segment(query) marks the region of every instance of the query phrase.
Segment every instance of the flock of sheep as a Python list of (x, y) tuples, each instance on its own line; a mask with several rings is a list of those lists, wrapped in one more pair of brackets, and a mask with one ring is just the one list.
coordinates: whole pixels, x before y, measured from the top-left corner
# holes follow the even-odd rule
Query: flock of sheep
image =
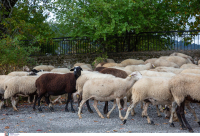
[[(99, 100), (105, 102), (104, 113), (109, 118), (112, 111), (118, 106), (119, 113), (119, 117), (125, 125), (130, 112), (133, 117), (135, 113), (134, 108), (140, 102), (142, 110), (142, 117), (147, 117), (147, 122), (150, 124), (155, 124), (150, 118), (147, 112), (149, 104), (156, 105), (158, 117), (160, 113), (164, 109), (166, 116), (170, 117), (170, 126), (174, 128), (173, 119), (177, 117), (182, 128), (183, 129), (189, 129), (190, 132), (194, 132), (186, 119), (184, 111), (185, 105), (194, 116), (200, 126), (200, 122), (196, 115), (195, 111), (190, 106), (191, 102), (198, 103), (200, 99), (200, 65), (196, 64), (191, 56), (176, 52), (168, 56), (162, 56), (159, 58), (152, 58), (145, 61), (133, 59), (127, 59), (119, 63), (115, 63), (115, 61), (111, 59), (107, 59), (107, 62), (96, 64), (94, 70), (90, 64), (80, 63), (74, 64), (74, 68), (70, 70), (66, 68), (54, 68), (53, 66), (45, 65), (40, 65), (33, 68), (31, 72), (21, 71), (16, 71), (12, 72), (7, 75), (0, 75), (0, 110), (4, 104), (4, 100), (10, 99), (14, 110), (17, 110), (16, 103), (17, 105), (18, 96), (24, 96), (29, 97), (29, 101), (34, 100), (33, 109), (35, 109), (36, 102), (38, 102), (38, 110), (41, 111), (40, 101), (43, 96), (51, 111), (53, 111), (52, 103), (58, 100), (60, 101), (61, 95), (67, 93), (68, 95), (65, 111), (68, 111), (68, 103), (71, 102), (71, 111), (75, 112), (72, 105), (73, 101), (78, 102), (79, 106), (78, 114), (79, 118), (82, 118), (80, 111), (85, 102), (90, 113), (94, 112), (90, 107), (89, 100), (91, 99), (95, 100), (93, 106), (100, 117), (104, 118), (97, 106)], [(108, 102), (113, 101), (113, 108), (108, 112)], [(54, 101), (50, 101), (50, 95), (58, 95), (58, 98)], [(122, 117), (121, 112), (122, 107), (127, 111), (125, 117)], [(27, 71), (31, 71), (26, 67), (24, 67)], [(128, 102), (130, 103), (128, 107)]]

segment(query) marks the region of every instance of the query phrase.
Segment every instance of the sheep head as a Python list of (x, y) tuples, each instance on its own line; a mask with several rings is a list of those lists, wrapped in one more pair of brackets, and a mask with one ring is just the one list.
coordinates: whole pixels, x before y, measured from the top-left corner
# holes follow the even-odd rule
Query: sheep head
[(69, 71), (74, 71), (75, 78), (78, 79), (78, 78), (81, 74), (81, 71), (83, 71), (81, 67), (79, 66), (77, 66), (75, 67)]

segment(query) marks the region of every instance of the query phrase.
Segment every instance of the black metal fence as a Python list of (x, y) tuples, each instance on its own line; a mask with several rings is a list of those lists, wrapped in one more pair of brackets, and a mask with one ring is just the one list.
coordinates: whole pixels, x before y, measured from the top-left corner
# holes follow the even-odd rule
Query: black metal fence
[(145, 51), (157, 51), (176, 50), (174, 51), (183, 50), (199, 50), (200, 48), (200, 30), (191, 30), (187, 31), (179, 31), (157, 32), (143, 32), (138, 34), (130, 33), (124, 34), (126, 35), (109, 37), (106, 39), (102, 39), (94, 40), (86, 38), (87, 37), (79, 38), (64, 37), (60, 38), (52, 38), (51, 41), (40, 45), (41, 51), (33, 54), (32, 53), (33, 56), (40, 55), (45, 55), (49, 54), (54, 55), (73, 54), (77, 54), (96, 53), (102, 50), (108, 52), (106, 53), (118, 52), (122, 52)]

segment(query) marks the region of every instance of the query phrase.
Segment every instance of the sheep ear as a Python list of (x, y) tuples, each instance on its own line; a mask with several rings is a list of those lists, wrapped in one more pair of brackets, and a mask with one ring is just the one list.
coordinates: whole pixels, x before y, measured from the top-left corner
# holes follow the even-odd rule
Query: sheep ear
[(74, 71), (74, 69), (70, 69), (70, 71)]

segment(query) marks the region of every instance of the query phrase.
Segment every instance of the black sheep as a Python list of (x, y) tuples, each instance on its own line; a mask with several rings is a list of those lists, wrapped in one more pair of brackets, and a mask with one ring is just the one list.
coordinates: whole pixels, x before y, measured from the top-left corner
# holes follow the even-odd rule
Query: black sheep
[(81, 74), (81, 72), (82, 68), (78, 66), (79, 67), (73, 67), (75, 68), (70, 70), (70, 71), (74, 71), (74, 73), (60, 74), (47, 73), (42, 75), (37, 79), (35, 84), (37, 89), (37, 94), (36, 98), (39, 98), (35, 100), (33, 107), (34, 110), (35, 108), (36, 100), (38, 100), (38, 110), (41, 111), (42, 111), (40, 104), (40, 101), (43, 96), (45, 97), (45, 100), (47, 104), (48, 104), (51, 111), (53, 111), (53, 108), (50, 102), (49, 97), (51, 95), (61, 95), (67, 93), (68, 93), (68, 98), (66, 104), (65, 111), (68, 112), (68, 103), (71, 102), (71, 111), (74, 112), (76, 111), (73, 109), (72, 98), (72, 93), (76, 92), (76, 81)]

